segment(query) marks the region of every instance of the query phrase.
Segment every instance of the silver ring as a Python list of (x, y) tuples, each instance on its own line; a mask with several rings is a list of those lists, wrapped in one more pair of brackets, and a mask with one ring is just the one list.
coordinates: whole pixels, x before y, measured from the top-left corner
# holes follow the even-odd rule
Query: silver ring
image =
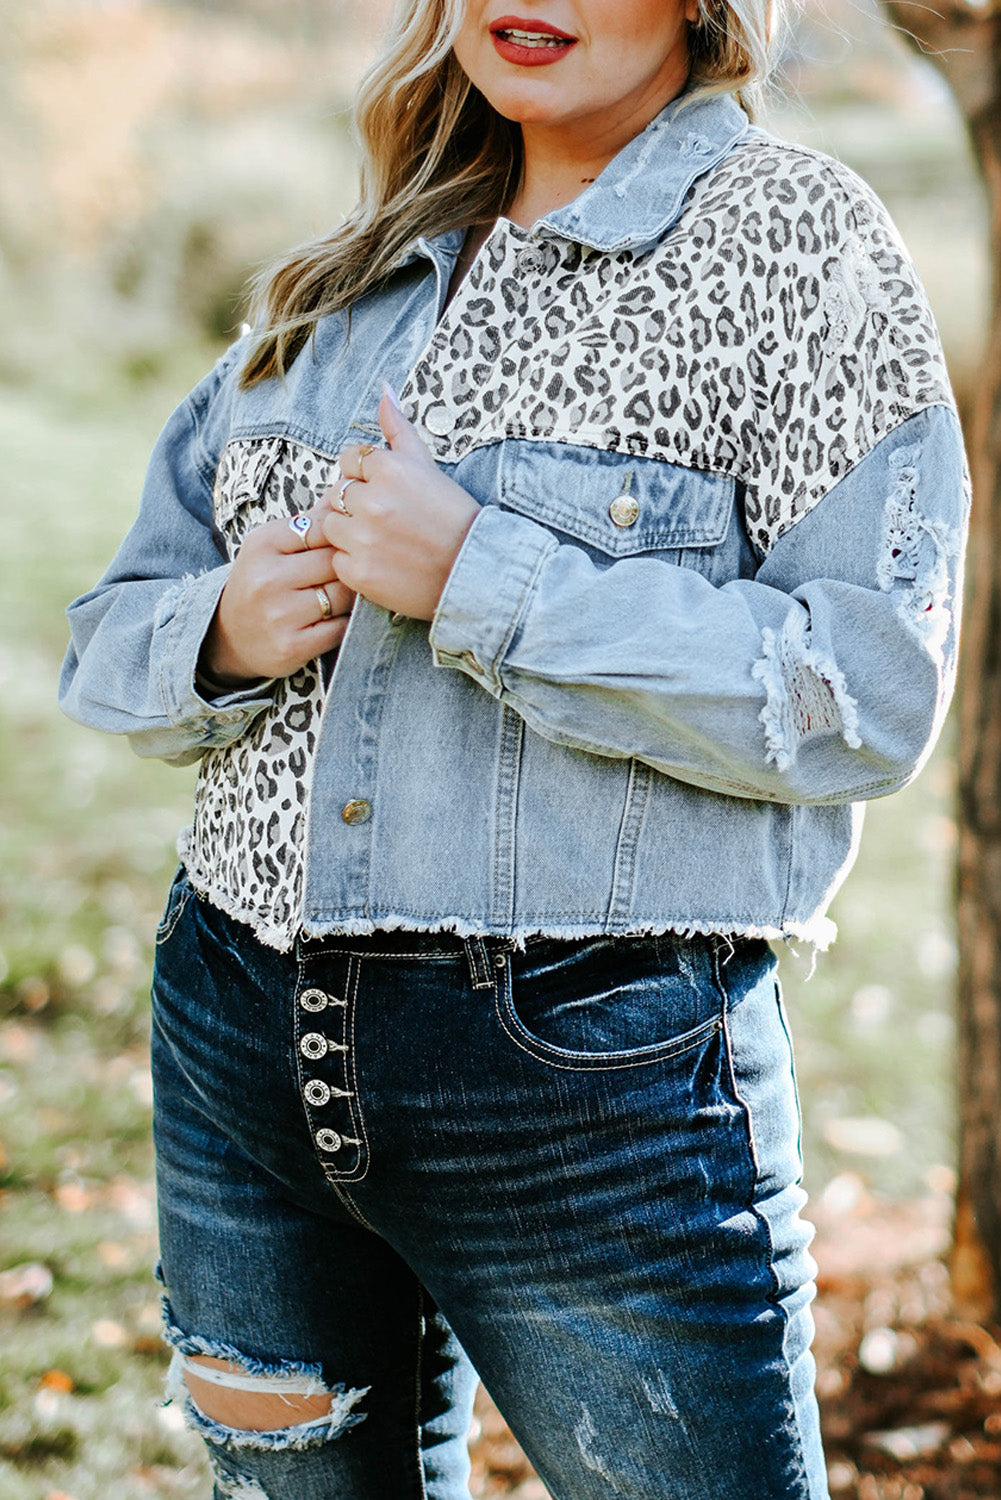
[(348, 516), (352, 515), (344, 503), (344, 496), (347, 490), (352, 484), (360, 482), (357, 478), (352, 477), (345, 480), (339, 488), (336, 499), (334, 503), (336, 509), (341, 513)]
[(298, 513), (288, 519), (288, 526), (301, 540), (304, 550), (311, 550), (308, 541), (308, 536), (312, 522), (306, 513)]
[(321, 586), (316, 586), (314, 590), (321, 613), (321, 621), (325, 622), (332, 618), (333, 610), (331, 602), (325, 588)]

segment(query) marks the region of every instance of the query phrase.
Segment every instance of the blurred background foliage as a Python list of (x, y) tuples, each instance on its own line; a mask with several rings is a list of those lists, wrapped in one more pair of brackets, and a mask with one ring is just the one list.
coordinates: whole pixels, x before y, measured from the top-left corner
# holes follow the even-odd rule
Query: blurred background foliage
[[(152, 933), (173, 864), (173, 838), (188, 816), (191, 774), (132, 759), (126, 747), (61, 721), (53, 705), (67, 601), (97, 578), (133, 515), (146, 456), (161, 422), (242, 321), (246, 276), (293, 243), (325, 231), (351, 204), (357, 179), (348, 107), (388, 6), (374, 0), (0, 0), (0, 501), (6, 557), (0, 594), (0, 1098), (0, 1495), (5, 1500), (89, 1500), (206, 1494), (201, 1454), (172, 1407), (154, 1410), (163, 1365), (149, 1271), (155, 1252), (150, 1159), (146, 997)], [(819, 1204), (846, 1215), (876, 1195), (947, 1199), (953, 1182), (952, 760), (947, 743), (912, 789), (871, 809), (861, 862), (834, 909), (842, 939), (807, 983), (808, 957), (787, 961), (787, 988), (798, 1044), (809, 1180)], [(804, 3), (762, 123), (848, 160), (886, 199), (917, 261), (937, 311), (961, 403), (975, 383), (988, 281), (983, 205), (958, 118), (943, 85), (892, 33), (869, 0)], [(489, 1473), (479, 1471), (479, 1493), (534, 1493)]]

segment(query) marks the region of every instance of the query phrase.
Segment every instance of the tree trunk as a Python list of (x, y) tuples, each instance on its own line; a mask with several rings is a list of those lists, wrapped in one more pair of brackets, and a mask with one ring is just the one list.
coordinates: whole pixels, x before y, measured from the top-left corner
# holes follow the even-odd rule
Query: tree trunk
[(989, 329), (968, 436), (975, 497), (969, 556), (959, 684), (959, 854), (958, 877), (959, 1174), (952, 1265), (953, 1293), (966, 1314), (1001, 1322), (1001, 2), (976, 7), (956, 0), (939, 0), (935, 8), (905, 0), (883, 0), (891, 21), (948, 80), (964, 117), (988, 197), (992, 280)]

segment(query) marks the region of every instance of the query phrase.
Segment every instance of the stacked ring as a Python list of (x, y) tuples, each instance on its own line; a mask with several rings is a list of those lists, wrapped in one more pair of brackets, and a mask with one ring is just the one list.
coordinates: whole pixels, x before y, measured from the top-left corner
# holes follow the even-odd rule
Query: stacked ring
[(325, 588), (321, 586), (316, 586), (314, 590), (320, 610), (320, 619), (324, 622), (329, 620), (333, 614), (333, 609), (328, 595)]
[(344, 495), (351, 484), (361, 482), (356, 478), (352, 477), (345, 480), (339, 488), (333, 507), (343, 514), (349, 516), (352, 514), (348, 509), (344, 503)]
[(359, 447), (358, 460), (360, 473), (359, 477), (361, 482), (366, 482), (364, 474), (363, 462), (365, 458), (375, 451), (375, 445), (370, 444), (366, 444)]

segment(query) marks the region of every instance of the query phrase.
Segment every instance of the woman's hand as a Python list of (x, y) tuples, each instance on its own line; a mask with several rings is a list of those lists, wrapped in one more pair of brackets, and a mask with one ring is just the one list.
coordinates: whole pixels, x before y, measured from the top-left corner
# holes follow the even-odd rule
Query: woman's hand
[[(375, 450), (352, 445), (343, 451), (339, 460), (344, 479), (354, 481), (344, 490), (343, 483), (325, 496), (331, 503), (322, 522), (324, 534), (334, 548), (336, 573), (343, 583), (373, 603), (416, 619), (431, 620), (465, 536), (480, 508), (470, 495), (441, 472), (413, 426), (407, 421), (387, 388), (379, 407), (379, 422), (389, 447)], [(338, 508), (337, 494), (343, 493), (344, 512)]]
[[(295, 533), (286, 518), (267, 522), (249, 532), (237, 553), (202, 648), (198, 669), (215, 683), (235, 689), (253, 679), (283, 677), (338, 645), (343, 638), (355, 593), (338, 580), (333, 549), (325, 542), (321, 525), (329, 509), (325, 499), (306, 514), (312, 523), (305, 535)], [(321, 590), (329, 601), (329, 616), (325, 618)]]

